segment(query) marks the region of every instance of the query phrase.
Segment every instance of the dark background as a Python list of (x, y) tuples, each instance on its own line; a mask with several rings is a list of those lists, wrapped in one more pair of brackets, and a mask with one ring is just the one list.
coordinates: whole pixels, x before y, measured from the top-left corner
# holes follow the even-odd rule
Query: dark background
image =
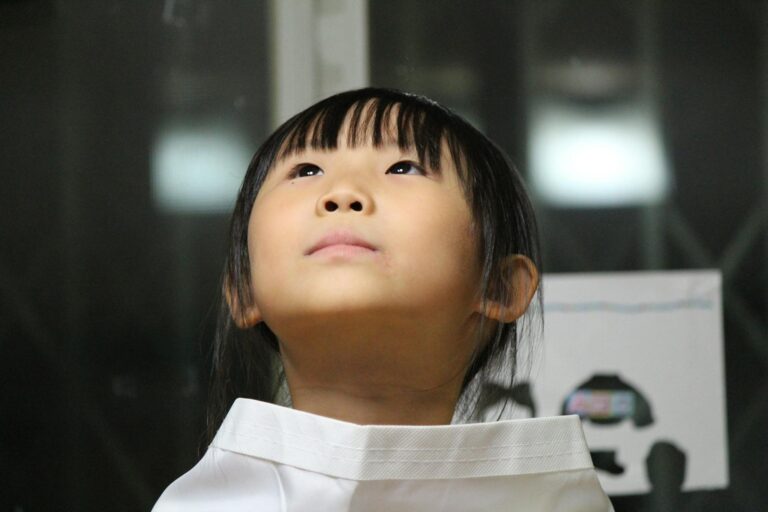
[[(267, 1), (181, 1), (180, 23), (163, 21), (164, 2), (122, 0), (0, 1), (0, 144), (2, 168), (0, 250), (0, 511), (83, 510), (147, 511), (165, 487), (196, 462), (201, 446), (208, 359), (228, 215), (167, 213), (153, 203), (150, 177), (151, 143), (154, 132), (167, 121), (217, 117), (236, 120), (255, 149), (270, 130), (270, 81)], [(439, 1), (373, 0), (369, 2), (370, 74), (372, 85), (396, 87), (431, 96), (466, 115), (509, 152), (526, 174), (526, 102), (536, 95), (557, 93), (537, 88), (533, 68), (543, 62), (609, 62), (631, 70), (652, 62), (654, 91), (675, 186), (666, 201), (652, 208), (563, 209), (539, 204), (547, 272), (659, 269), (719, 268), (723, 271), (730, 488), (684, 494), (677, 510), (756, 511), (767, 510), (768, 431), (768, 324), (766, 255), (768, 152), (768, 9), (762, 1)], [(614, 498), (616, 511), (659, 510), (646, 495)], [(632, 86), (615, 94), (632, 95)]]

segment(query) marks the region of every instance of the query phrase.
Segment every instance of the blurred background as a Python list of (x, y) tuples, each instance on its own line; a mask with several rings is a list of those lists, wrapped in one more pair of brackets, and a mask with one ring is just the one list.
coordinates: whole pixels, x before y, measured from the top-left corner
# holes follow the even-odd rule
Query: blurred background
[[(399, 88), (433, 97), (471, 120), (510, 154), (529, 182), (541, 220), (546, 272), (719, 268), (723, 273), (727, 415), (730, 487), (684, 493), (679, 510), (768, 511), (768, 399), (768, 236), (768, 3), (754, 0), (423, 0), (154, 0), (5, 0), (0, 3), (0, 144), (2, 173), (0, 235), (0, 511), (148, 511), (165, 486), (195, 463), (200, 453), (209, 358), (229, 211), (250, 156), (280, 120), (330, 93), (367, 84)], [(612, 497), (616, 511), (658, 510), (647, 495)]]

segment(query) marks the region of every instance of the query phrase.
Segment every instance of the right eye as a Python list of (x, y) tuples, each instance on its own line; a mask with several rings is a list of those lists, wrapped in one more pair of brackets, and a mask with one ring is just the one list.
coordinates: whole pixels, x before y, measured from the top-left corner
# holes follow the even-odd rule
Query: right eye
[(410, 161), (400, 161), (391, 166), (386, 172), (386, 174), (403, 175), (408, 175), (417, 174), (424, 175), (426, 174), (423, 169), (420, 165), (414, 162)]
[(293, 169), (289, 175), (290, 179), (306, 177), (310, 177), (319, 175), (324, 174), (324, 171), (316, 165), (312, 164), (300, 164), (293, 168)]

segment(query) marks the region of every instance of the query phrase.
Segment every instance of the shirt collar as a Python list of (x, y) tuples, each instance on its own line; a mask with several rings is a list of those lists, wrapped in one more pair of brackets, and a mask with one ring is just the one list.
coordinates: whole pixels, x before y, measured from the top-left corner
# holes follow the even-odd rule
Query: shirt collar
[(594, 468), (579, 417), (575, 415), (499, 421), (487, 423), (435, 426), (400, 426), (358, 425), (255, 400), (240, 398), (234, 402), (212, 444), (218, 448), (335, 477), (359, 480), (402, 479), (437, 479), (512, 475)]

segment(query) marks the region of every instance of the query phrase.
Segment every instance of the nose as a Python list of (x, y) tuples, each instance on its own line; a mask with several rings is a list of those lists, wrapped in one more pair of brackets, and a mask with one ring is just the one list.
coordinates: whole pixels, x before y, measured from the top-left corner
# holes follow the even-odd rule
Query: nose
[(327, 215), (333, 213), (354, 213), (369, 214), (373, 212), (374, 203), (371, 197), (366, 193), (360, 190), (346, 187), (342, 188), (336, 188), (330, 191), (319, 198), (316, 207), (316, 211), (318, 215)]

